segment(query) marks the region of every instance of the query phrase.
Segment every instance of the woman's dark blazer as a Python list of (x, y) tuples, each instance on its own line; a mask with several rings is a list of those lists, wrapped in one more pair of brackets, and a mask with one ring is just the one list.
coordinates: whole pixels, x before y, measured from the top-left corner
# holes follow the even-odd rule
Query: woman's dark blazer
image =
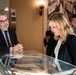
[[(3, 54), (7, 54), (11, 51), (9, 51), (10, 49), (9, 48), (11, 47), (7, 47), (7, 45), (5, 41), (4, 37), (1, 30), (0, 31), (0, 55)], [(15, 45), (19, 42), (18, 41), (16, 35), (17, 34), (13, 31), (9, 29), (8, 30), (10, 37), (10, 39), (13, 47)]]
[[(76, 65), (76, 36), (72, 35), (69, 35), (67, 38), (66, 42), (62, 43), (60, 49), (59, 50), (58, 59), (68, 62), (74, 65)], [(53, 39), (55, 38), (51, 38), (49, 43), (48, 46), (46, 53), (47, 55), (55, 57), (53, 56), (55, 56), (54, 51), (54, 49), (57, 43), (58, 42)]]

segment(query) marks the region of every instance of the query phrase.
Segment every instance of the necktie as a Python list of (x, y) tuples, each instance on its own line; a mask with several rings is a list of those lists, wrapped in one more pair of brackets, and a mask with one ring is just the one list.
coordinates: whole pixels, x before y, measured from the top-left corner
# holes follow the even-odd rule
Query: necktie
[(4, 31), (5, 33), (6, 40), (8, 44), (8, 47), (11, 47), (11, 45), (10, 41), (8, 37), (7, 31)]

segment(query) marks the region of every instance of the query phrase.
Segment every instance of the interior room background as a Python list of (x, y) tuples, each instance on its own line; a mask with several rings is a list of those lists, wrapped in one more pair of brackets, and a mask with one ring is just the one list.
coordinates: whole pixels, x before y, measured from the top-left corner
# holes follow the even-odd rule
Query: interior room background
[[(10, 9), (16, 10), (16, 13), (15, 17), (16, 15), (16, 20), (15, 24), (14, 24), (16, 28), (16, 32), (19, 42), (23, 44), (24, 48), (24, 50), (38, 50), (39, 52), (43, 52), (43, 54), (46, 50), (43, 44), (43, 40), (45, 33), (48, 28), (47, 23), (47, 19), (49, 15), (50, 14), (56, 11), (62, 12), (63, 13), (68, 17), (72, 16), (71, 15), (72, 13), (76, 13), (76, 0), (44, 0), (45, 2), (45, 4), (42, 16), (40, 16), (38, 10), (36, 9), (39, 9), (39, 5), (37, 3), (41, 0), (0, 0), (0, 9), (5, 9), (3, 8), (8, 7)], [(9, 12), (7, 12), (7, 13), (9, 17)], [(68, 16), (69, 14), (70, 16)]]

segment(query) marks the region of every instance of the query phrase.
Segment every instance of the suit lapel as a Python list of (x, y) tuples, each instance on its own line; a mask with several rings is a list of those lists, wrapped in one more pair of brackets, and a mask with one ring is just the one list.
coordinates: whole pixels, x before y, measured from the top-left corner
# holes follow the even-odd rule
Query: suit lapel
[(6, 42), (1, 30), (0, 31), (0, 40), (1, 44), (5, 44), (3, 45), (7, 46)]

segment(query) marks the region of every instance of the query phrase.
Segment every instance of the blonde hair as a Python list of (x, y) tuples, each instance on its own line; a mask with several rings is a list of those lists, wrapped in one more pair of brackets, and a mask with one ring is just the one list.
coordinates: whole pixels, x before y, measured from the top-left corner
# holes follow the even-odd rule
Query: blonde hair
[[(59, 25), (57, 26), (61, 28), (61, 34), (62, 32), (61, 36), (63, 41), (66, 41), (67, 36), (70, 34), (71, 35), (75, 35), (75, 34), (72, 27), (69, 25), (71, 24), (67, 18), (61, 13), (57, 12), (52, 13), (54, 14), (49, 15), (49, 21), (52, 21), (58, 24), (55, 25)], [(60, 38), (59, 37), (54, 35), (54, 37), (56, 40)]]

